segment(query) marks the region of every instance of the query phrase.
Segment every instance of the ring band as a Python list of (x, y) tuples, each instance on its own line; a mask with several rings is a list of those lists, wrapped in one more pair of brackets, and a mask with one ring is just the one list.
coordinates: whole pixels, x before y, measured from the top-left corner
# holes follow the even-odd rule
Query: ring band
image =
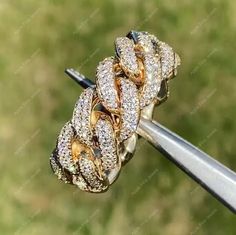
[(131, 31), (124, 37), (120, 37), (115, 40), (115, 56), (106, 58), (98, 64), (96, 75), (96, 88), (88, 88), (83, 91), (76, 103), (71, 120), (66, 123), (62, 129), (57, 139), (56, 147), (50, 157), (50, 163), (53, 171), (57, 177), (66, 183), (74, 184), (84, 191), (93, 192), (105, 192), (109, 187), (117, 178), (123, 165), (131, 158), (135, 149), (137, 138), (136, 130), (141, 116), (147, 118), (151, 118), (154, 106), (160, 104), (166, 100), (168, 96), (168, 81), (177, 74), (177, 66), (180, 65), (180, 58), (169, 45), (159, 40), (154, 36), (146, 32), (139, 32)]

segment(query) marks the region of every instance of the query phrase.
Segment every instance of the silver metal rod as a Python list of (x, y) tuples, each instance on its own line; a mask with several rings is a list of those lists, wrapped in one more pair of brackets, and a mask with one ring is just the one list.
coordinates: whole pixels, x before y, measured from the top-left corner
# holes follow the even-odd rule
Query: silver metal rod
[(95, 85), (91, 80), (87, 78), (82, 74), (81, 74), (77, 71), (71, 68), (69, 69), (65, 69), (65, 73), (77, 83), (84, 88), (93, 87), (95, 87)]
[(141, 118), (138, 129), (138, 134), (147, 140), (166, 157), (173, 162), (193, 179), (224, 204), (234, 212), (236, 212), (236, 174), (228, 168), (223, 165), (179, 136), (172, 132), (155, 121), (151, 121)]
[[(236, 173), (234, 172), (194, 146), (182, 138), (161, 125), (159, 123), (141, 118), (138, 127), (137, 133), (144, 138), (166, 157), (186, 173), (215, 197), (233, 212), (236, 213)], [(67, 69), (66, 73), (76, 81), (80, 85), (84, 88), (90, 87), (94, 87), (94, 83), (90, 80), (72, 69)]]

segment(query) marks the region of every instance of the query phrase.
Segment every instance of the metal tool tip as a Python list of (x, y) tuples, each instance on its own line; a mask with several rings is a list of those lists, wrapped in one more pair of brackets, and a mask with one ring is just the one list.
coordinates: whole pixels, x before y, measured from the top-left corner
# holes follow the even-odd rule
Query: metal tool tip
[(65, 73), (75, 80), (75, 79), (79, 81), (82, 81), (85, 77), (81, 74), (72, 68), (68, 68), (70, 69), (65, 69)]
[(65, 69), (65, 73), (77, 83), (84, 88), (93, 87), (95, 86), (94, 83), (83, 75), (79, 73), (79, 72), (72, 68), (68, 68), (70, 69)]

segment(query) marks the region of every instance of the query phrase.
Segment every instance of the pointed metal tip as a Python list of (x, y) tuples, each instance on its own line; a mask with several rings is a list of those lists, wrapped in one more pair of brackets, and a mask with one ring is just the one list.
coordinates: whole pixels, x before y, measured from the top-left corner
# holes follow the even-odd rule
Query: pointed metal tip
[(79, 73), (79, 72), (72, 68), (68, 68), (70, 69), (65, 69), (65, 73), (71, 78), (78, 84), (84, 88), (87, 89), (85, 88), (92, 87), (92, 89), (95, 85), (91, 80), (87, 78), (82, 74)]
[(133, 39), (136, 44), (138, 41), (138, 32), (134, 30), (131, 30), (131, 31), (127, 33), (126, 37), (130, 38), (128, 39)]
[(84, 79), (86, 78), (81, 74), (72, 68), (68, 68), (70, 69), (65, 69), (65, 73), (70, 77), (75, 80), (79, 82), (83, 80)]

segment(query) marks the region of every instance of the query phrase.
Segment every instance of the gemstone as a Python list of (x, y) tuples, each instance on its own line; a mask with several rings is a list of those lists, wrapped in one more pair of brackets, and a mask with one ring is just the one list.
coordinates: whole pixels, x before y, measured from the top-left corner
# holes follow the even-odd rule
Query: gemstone
[(72, 177), (72, 181), (74, 185), (75, 185), (80, 189), (84, 191), (88, 191), (89, 190), (89, 186), (88, 185), (84, 179), (81, 175), (73, 175)]
[(153, 43), (153, 35), (151, 35), (146, 32), (137, 32), (137, 36), (138, 36), (137, 40), (137, 44), (138, 42), (146, 53), (149, 53), (153, 55), (156, 53), (155, 47)]
[(118, 97), (115, 82), (115, 75), (113, 69), (114, 58), (113, 57), (109, 57), (100, 62), (97, 68), (96, 77), (96, 87), (98, 95), (103, 105), (109, 110), (117, 110), (118, 106)]
[(61, 166), (69, 171), (69, 172), (74, 173), (75, 173), (77, 168), (75, 163), (72, 158), (71, 147), (72, 139), (73, 139), (75, 135), (73, 127), (71, 123), (72, 122), (67, 122), (62, 129), (59, 135), (57, 140), (57, 144), (56, 149), (57, 147), (58, 160)]
[(51, 155), (50, 158), (50, 163), (52, 170), (54, 173), (58, 178), (59, 179), (66, 183), (71, 183), (70, 176), (69, 178), (67, 174), (66, 174), (64, 170), (59, 163), (57, 159), (56, 152), (55, 150)]
[(147, 33), (139, 32), (141, 33), (137, 33), (138, 36), (137, 43), (140, 44), (143, 50), (142, 52), (143, 60), (145, 71), (145, 80), (140, 92), (140, 108), (142, 109), (146, 106), (153, 102), (155, 100), (160, 89), (161, 81), (161, 70), (160, 61), (156, 53), (155, 47), (153, 43), (154, 39), (153, 36)]
[(173, 49), (167, 44), (163, 42), (159, 42), (160, 53), (161, 59), (162, 77), (163, 79), (167, 79), (172, 76), (175, 68), (175, 55)]
[(126, 37), (118, 37), (115, 42), (115, 43), (117, 54), (120, 60), (121, 66), (125, 72), (127, 72), (133, 74), (137, 74), (139, 73), (138, 62), (135, 53), (134, 46), (134, 42), (128, 38)]
[(104, 170), (109, 172), (117, 166), (118, 162), (118, 158), (116, 148), (116, 139), (114, 130), (112, 126), (112, 123), (107, 119), (103, 119), (101, 118), (97, 121), (96, 126), (96, 135), (98, 139), (99, 147), (101, 151), (101, 155), (102, 166)]
[(127, 79), (123, 78), (120, 78), (120, 88), (121, 92), (120, 96), (121, 110), (121, 122), (120, 137), (120, 141), (122, 141), (126, 139), (132, 135), (136, 130), (138, 123), (139, 119), (139, 115), (140, 109), (139, 104), (138, 91), (135, 84), (131, 81)]
[(80, 156), (79, 161), (80, 171), (84, 179), (88, 182), (90, 191), (97, 192), (104, 191), (108, 186), (107, 182), (106, 184), (106, 179), (100, 178), (98, 172), (99, 172), (96, 165), (94, 163), (89, 157), (87, 153), (84, 153)]
[(80, 142), (83, 143), (87, 144), (88, 146), (92, 146), (92, 136), (93, 136), (90, 124), (90, 120), (92, 107), (93, 97), (95, 92), (93, 88), (88, 88), (82, 92), (77, 102), (76, 102), (72, 118), (72, 123), (75, 129), (77, 135)]

